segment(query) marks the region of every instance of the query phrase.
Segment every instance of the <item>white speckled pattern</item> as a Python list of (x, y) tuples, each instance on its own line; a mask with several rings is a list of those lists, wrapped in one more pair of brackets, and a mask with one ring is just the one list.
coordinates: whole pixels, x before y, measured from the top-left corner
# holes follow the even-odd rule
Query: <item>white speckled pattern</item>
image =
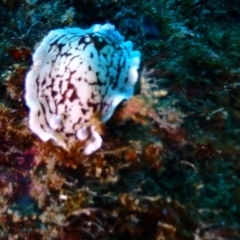
[(107, 121), (112, 115), (116, 107), (122, 100), (130, 98), (134, 92), (134, 86), (138, 78), (138, 74), (137, 70), (140, 63), (140, 51), (132, 51), (132, 44), (130, 41), (124, 42), (124, 38), (115, 29), (113, 25), (109, 24), (103, 25), (95, 25), (88, 29), (84, 30), (77, 28), (58, 29), (50, 32), (43, 40), (33, 56), (33, 64), (32, 69), (28, 72), (25, 85), (26, 89), (25, 97), (26, 103), (30, 110), (29, 123), (31, 130), (36, 134), (44, 141), (51, 139), (57, 144), (67, 150), (73, 141), (87, 139), (84, 153), (88, 155), (100, 148), (102, 143), (101, 136), (95, 131), (95, 127), (90, 125), (89, 120), (94, 114), (100, 114), (103, 122)]

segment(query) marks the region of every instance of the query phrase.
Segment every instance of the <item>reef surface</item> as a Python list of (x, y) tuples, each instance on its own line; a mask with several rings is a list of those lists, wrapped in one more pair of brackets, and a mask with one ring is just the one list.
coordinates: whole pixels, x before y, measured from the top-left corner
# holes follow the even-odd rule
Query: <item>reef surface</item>
[[(240, 120), (240, 30), (240, 7), (236, 1), (215, 0), (208, 3), (201, 1), (152, 0), (148, 1), (135, 0), (129, 1), (106, 0), (102, 1), (66, 0), (47, 1), (43, 0), (5, 0), (0, 2), (0, 62), (0, 192), (0, 239), (108, 239), (185, 240), (240, 239)], [(24, 100), (26, 75), (32, 63), (31, 57), (41, 40), (53, 29), (68, 27), (78, 27), (86, 29), (96, 23), (103, 24), (111, 22), (126, 39), (134, 42), (134, 49), (140, 50), (142, 56), (138, 82), (134, 96), (120, 105), (107, 123), (103, 125), (97, 116), (90, 120), (104, 139), (101, 149), (88, 156), (82, 154), (83, 142), (76, 142), (68, 152), (48, 141), (44, 143), (30, 131), (28, 124), (29, 111)]]

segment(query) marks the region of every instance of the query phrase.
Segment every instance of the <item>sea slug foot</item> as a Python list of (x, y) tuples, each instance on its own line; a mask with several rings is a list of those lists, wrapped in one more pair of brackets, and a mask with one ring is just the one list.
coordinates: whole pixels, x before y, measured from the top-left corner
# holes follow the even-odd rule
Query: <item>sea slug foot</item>
[(90, 130), (91, 132), (91, 136), (89, 140), (87, 141), (86, 146), (83, 152), (85, 156), (86, 155), (90, 155), (91, 154), (100, 148), (102, 144), (102, 139), (98, 132), (95, 131), (94, 126), (91, 126)]
[(86, 140), (89, 136), (89, 132), (87, 127), (83, 127), (77, 131), (76, 135), (78, 139), (82, 141)]

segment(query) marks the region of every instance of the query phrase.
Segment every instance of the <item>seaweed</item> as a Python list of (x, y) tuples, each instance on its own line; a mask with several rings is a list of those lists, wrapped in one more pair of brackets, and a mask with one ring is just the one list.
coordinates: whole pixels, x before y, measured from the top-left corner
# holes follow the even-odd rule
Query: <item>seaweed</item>
[[(0, 188), (1, 192), (0, 231), (0, 239), (170, 239), (199, 240), (222, 239), (240, 239), (239, 184), (240, 177), (239, 122), (240, 117), (239, 100), (239, 30), (240, 9), (236, 1), (215, 0), (210, 2), (165, 0), (135, 1), (66, 1), (25, 0), (19, 1), (4, 0), (0, 4), (1, 17), (0, 70), (0, 143)], [(99, 126), (104, 140), (103, 147), (97, 152), (89, 156), (81, 155), (82, 143), (78, 142), (67, 152), (49, 142), (44, 143), (31, 133), (27, 125), (28, 111), (23, 100), (24, 90), (24, 79), (31, 62), (31, 55), (35, 46), (49, 30), (66, 26), (88, 27), (93, 23), (104, 23), (109, 21), (116, 25), (127, 40), (131, 39), (142, 52), (142, 64), (138, 86), (134, 97), (120, 105), (111, 119), (103, 127), (96, 118), (91, 119)]]

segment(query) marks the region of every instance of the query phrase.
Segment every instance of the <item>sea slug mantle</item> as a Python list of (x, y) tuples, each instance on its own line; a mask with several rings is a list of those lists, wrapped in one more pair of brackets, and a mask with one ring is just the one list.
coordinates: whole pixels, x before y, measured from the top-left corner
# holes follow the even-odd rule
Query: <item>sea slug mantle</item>
[(106, 122), (112, 115), (116, 107), (122, 100), (130, 98), (134, 92), (134, 86), (138, 78), (138, 70), (140, 62), (140, 52), (132, 50), (132, 42), (128, 41), (124, 41), (124, 37), (117, 31), (113, 25), (107, 24), (101, 25), (97, 24), (85, 30), (78, 28), (71, 28), (52, 30), (43, 40), (33, 55), (33, 64), (31, 69), (26, 76), (25, 87), (25, 101), (30, 110), (29, 117), (29, 125), (31, 130), (43, 141), (53, 140), (58, 145), (68, 150), (72, 143), (77, 140), (86, 141), (84, 149), (84, 154), (89, 155), (101, 147), (102, 143), (101, 137), (89, 120), (95, 115), (100, 115), (102, 122)]

